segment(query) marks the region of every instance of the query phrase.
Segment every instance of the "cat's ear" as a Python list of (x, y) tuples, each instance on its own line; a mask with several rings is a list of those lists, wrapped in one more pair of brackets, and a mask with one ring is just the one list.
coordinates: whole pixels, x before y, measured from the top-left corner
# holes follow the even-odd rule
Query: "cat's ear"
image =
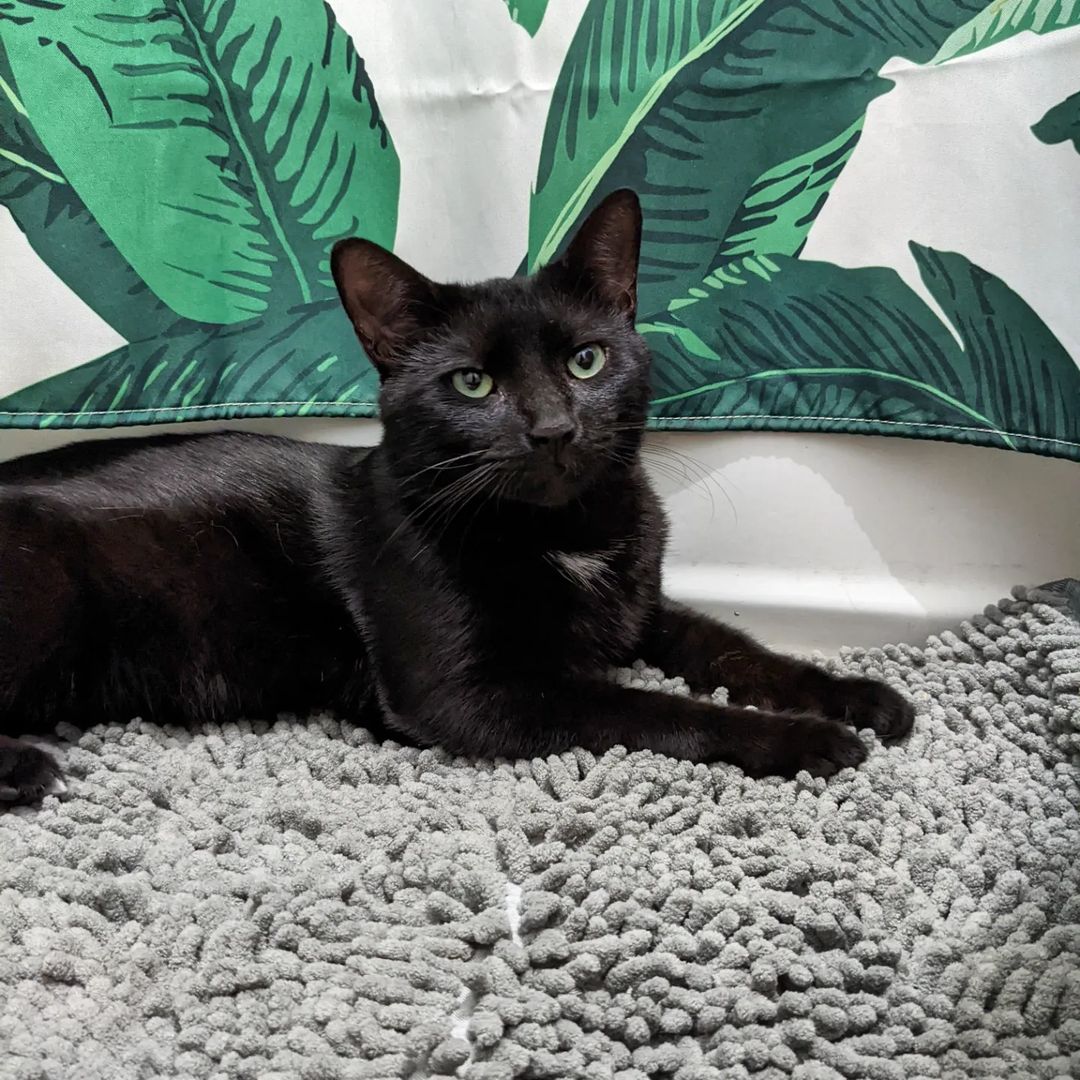
[(331, 253), (331, 269), (341, 300), (362, 345), (381, 375), (385, 377), (391, 372), (400, 353), (427, 321), (436, 306), (436, 285), (395, 255), (368, 239), (350, 238), (337, 243)]
[(593, 211), (580, 228), (557, 265), (569, 273), (574, 286), (615, 307), (632, 321), (635, 316), (637, 303), (637, 278), (642, 226), (642, 216), (638, 196), (630, 189), (620, 189), (607, 196)]

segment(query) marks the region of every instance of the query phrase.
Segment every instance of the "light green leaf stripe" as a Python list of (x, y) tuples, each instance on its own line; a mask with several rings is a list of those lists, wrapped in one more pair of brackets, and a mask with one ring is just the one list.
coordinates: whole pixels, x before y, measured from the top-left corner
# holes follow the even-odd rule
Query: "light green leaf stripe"
[(704, 37), (656, 77), (638, 102), (619, 132), (577, 185), (538, 245), (531, 247), (529, 267), (530, 273), (550, 261), (620, 152), (667, 88), (684, 68), (706, 54), (768, 0), (746, 0), (715, 24)]
[[(667, 335), (677, 339), (689, 354), (698, 358), (719, 364), (721, 360), (719, 354), (691, 329), (676, 323), (647, 322), (638, 324), (636, 328), (638, 333), (644, 336), (653, 335)], [(670, 395), (655, 401), (677, 400), (680, 395)]]
[(548, 0), (504, 0), (509, 11), (511, 19), (528, 32), (530, 36), (535, 36), (541, 25), (547, 8)]
[(4, 78), (0, 75), (0, 93), (2, 93), (16, 113), (24, 117), (28, 116), (26, 110), (14, 90)]
[[(727, 287), (747, 286), (749, 279), (743, 275), (747, 273), (768, 282), (781, 268), (765, 254), (757, 257), (748, 256), (715, 268), (703, 279), (702, 286), (712, 290), (721, 290)], [(673, 299), (669, 304), (668, 311), (675, 312), (691, 306), (709, 297), (710, 293), (704, 288), (692, 287), (686, 296)]]
[(16, 152), (0, 146), (0, 155), (17, 167), (28, 170), (53, 183), (60, 184), (67, 184), (63, 177), (27, 159)]
[[(0, 101), (0, 134), (7, 135), (9, 127), (14, 126), (9, 122), (5, 123), (4, 112), (11, 112), (25, 124), (28, 117), (26, 110), (15, 91), (8, 81), (0, 74), (0, 93), (4, 100)], [(67, 184), (63, 176), (29, 159), (12, 147), (0, 144), (0, 155), (18, 168), (28, 170), (55, 184)]]
[(948, 37), (932, 60), (931, 64), (939, 64), (980, 51), (1025, 31), (1041, 34), (1080, 25), (1080, 0), (993, 0), (983, 12), (956, 30)]

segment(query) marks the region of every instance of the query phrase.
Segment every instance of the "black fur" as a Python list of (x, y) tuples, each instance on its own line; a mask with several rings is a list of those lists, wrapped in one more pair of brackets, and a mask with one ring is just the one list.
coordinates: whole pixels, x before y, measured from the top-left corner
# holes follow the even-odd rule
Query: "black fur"
[[(902, 736), (912, 723), (911, 707), (883, 684), (841, 679), (765, 650), (740, 633), (666, 601), (658, 591), (666, 521), (638, 461), (650, 383), (648, 350), (632, 326), (640, 216), (634, 195), (611, 196), (591, 217), (562, 260), (533, 277), (466, 286), (436, 285), (370, 242), (346, 241), (334, 251), (335, 276), (348, 313), (382, 377), (383, 444), (374, 450), (322, 446), (234, 433), (82, 444), (0, 465), (0, 731), (0, 801), (31, 801), (47, 789), (57, 770), (47, 754), (10, 736), (131, 717), (184, 722), (330, 709), (414, 741), (468, 755), (541, 756), (579, 745), (598, 752), (618, 743), (698, 760), (731, 760), (752, 774), (831, 773), (866, 756), (851, 727), (868, 726), (887, 738)], [(725, 683), (746, 710), (616, 687), (604, 671), (638, 657), (685, 676), (696, 691)], [(461, 368), (491, 375), (496, 389), (484, 399), (465, 398), (451, 382)], [(607, 365), (590, 379), (571, 376), (567, 361), (585, 346), (601, 346)]]

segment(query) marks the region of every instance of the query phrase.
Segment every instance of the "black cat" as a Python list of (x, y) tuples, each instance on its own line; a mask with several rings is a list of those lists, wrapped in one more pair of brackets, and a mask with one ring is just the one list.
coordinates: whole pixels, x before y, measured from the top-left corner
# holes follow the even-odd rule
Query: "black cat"
[[(835, 678), (805, 663), (771, 653), (741, 634), (663, 599), (659, 586), (666, 520), (638, 460), (649, 393), (649, 351), (633, 327), (641, 212), (632, 192), (617, 192), (597, 207), (561, 259), (533, 276), (467, 286), (435, 284), (371, 242), (353, 239), (336, 246), (332, 267), (345, 308), (382, 381), (383, 443), (374, 450), (321, 446), (235, 433), (82, 444), (0, 465), (0, 731), (0, 800), (38, 799), (59, 775), (52, 757), (12, 736), (49, 730), (61, 719), (81, 725), (132, 718), (187, 722), (330, 709), (416, 742), (471, 756), (533, 757), (581, 746), (599, 752), (619, 743), (701, 761), (732, 761), (753, 775), (829, 774), (866, 756), (853, 728), (867, 725), (888, 739), (907, 733), (913, 710), (896, 692), (872, 680)], [(639, 656), (705, 692), (722, 683), (744, 708), (617, 687), (604, 673)]]

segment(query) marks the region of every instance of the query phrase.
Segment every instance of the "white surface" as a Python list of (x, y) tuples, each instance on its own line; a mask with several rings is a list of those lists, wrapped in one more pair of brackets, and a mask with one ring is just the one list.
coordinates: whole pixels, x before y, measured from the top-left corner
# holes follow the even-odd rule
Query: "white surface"
[[(772, 645), (798, 651), (833, 651), (841, 645), (917, 641), (972, 614), (1017, 583), (1036, 584), (1064, 576), (1080, 576), (1080, 464), (1005, 451), (892, 438), (752, 432), (713, 435), (671, 434), (650, 437), (650, 445), (669, 449), (649, 456), (673, 523), (665, 583), (670, 594), (752, 632)], [(229, 426), (334, 442), (365, 444), (378, 440), (379, 425), (369, 421), (304, 419), (237, 422)], [(208, 430), (221, 425), (205, 424), (93, 433), (0, 431), (0, 459), (83, 438), (149, 431)]]

